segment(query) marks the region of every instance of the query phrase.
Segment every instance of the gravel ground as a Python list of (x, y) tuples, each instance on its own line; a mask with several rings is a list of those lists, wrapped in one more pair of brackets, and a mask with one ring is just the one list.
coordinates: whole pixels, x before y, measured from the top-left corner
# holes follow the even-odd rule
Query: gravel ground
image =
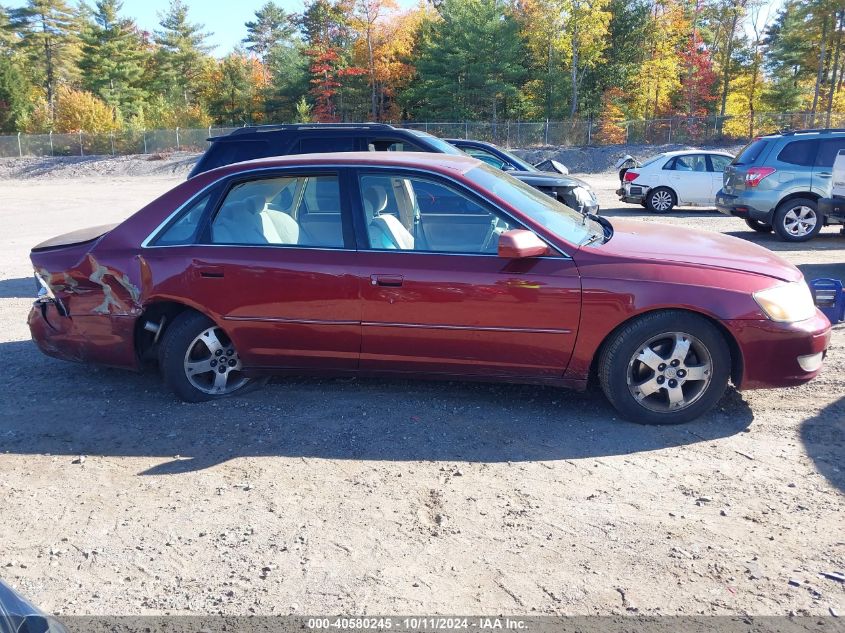
[[(164, 161), (146, 176), (86, 176), (31, 163), (28, 179), (0, 180), (0, 411), (0, 575), (50, 613), (67, 614), (492, 613), (505, 614), (824, 614), (845, 611), (845, 586), (819, 573), (845, 571), (843, 524), (845, 433), (845, 326), (836, 328), (826, 369), (814, 383), (795, 389), (728, 394), (713, 413), (694, 423), (668, 428), (643, 427), (620, 421), (596, 389), (580, 394), (538, 387), (401, 381), (302, 379), (278, 380), (259, 391), (218, 403), (182, 405), (163, 388), (158, 377), (70, 364), (42, 356), (30, 341), (25, 321), (34, 290), (27, 250), (43, 238), (81, 226), (121, 219), (176, 183), (185, 171)], [(830, 228), (808, 246), (789, 246), (746, 230), (740, 221), (709, 211), (678, 211), (658, 221), (730, 233), (765, 244), (800, 266), (808, 277), (845, 276), (845, 238)], [(609, 174), (587, 176), (599, 192), (606, 215), (658, 220), (638, 207), (620, 206), (612, 192), (617, 180)], [(133, 170), (103, 162), (103, 173), (126, 174)]]

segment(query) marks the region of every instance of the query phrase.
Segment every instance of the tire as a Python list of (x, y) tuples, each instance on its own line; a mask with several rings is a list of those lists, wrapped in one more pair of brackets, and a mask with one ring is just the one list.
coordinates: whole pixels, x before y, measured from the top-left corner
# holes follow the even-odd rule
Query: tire
[(648, 192), (646, 200), (646, 206), (648, 210), (654, 213), (667, 213), (671, 211), (677, 203), (677, 197), (671, 189), (664, 187), (658, 187)]
[(632, 422), (644, 424), (675, 424), (691, 421), (706, 413), (718, 402), (725, 392), (731, 371), (731, 358), (728, 344), (719, 329), (704, 317), (684, 311), (661, 311), (643, 315), (622, 326), (604, 345), (598, 362), (598, 377), (606, 397), (621, 415)]
[(165, 330), (159, 352), (159, 364), (165, 383), (181, 399), (190, 402), (200, 402), (226, 397), (243, 391), (253, 382), (241, 370), (240, 358), (226, 333), (207, 317), (195, 312), (184, 312)]
[(772, 225), (762, 221), (750, 218), (747, 218), (744, 220), (748, 227), (757, 232), (762, 233), (770, 233), (773, 229)]
[(823, 224), (823, 219), (818, 212), (816, 202), (808, 198), (796, 198), (780, 204), (775, 211), (773, 221), (774, 230), (780, 239), (789, 242), (802, 242), (807, 241), (815, 237), (821, 229)]

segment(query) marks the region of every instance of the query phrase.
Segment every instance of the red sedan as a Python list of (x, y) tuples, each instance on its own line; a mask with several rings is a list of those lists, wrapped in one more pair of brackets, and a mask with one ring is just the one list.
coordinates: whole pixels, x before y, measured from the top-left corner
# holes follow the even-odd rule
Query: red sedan
[(498, 380), (550, 384), (581, 389), (595, 376), (612, 404), (628, 419), (652, 423), (684, 422), (702, 415), (720, 399), (730, 379), (740, 389), (804, 384), (819, 373), (830, 336), (830, 323), (815, 307), (800, 271), (764, 248), (724, 235), (635, 222), (583, 216), (502, 172), (469, 157), (400, 152), (294, 156), (242, 163), (210, 171), (184, 182), (120, 224), (70, 233), (35, 246), (31, 255), (41, 291), (28, 319), (33, 338), (44, 353), (63, 359), (136, 369), (156, 360), (167, 384), (184, 400), (199, 401), (236, 394), (268, 374), (320, 372)]

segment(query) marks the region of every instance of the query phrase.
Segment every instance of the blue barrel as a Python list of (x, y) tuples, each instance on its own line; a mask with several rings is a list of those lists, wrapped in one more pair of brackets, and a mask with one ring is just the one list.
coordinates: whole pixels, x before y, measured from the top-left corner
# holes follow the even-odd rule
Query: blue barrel
[(812, 280), (810, 285), (815, 303), (819, 308), (828, 318), (830, 322), (834, 324), (839, 322), (845, 320), (845, 290), (843, 290), (843, 282), (839, 280), (824, 278)]

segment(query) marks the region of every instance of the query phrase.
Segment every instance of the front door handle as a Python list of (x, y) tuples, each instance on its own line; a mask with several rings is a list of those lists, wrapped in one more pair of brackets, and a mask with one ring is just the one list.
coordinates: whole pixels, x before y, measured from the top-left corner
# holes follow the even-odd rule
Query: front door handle
[(371, 277), (371, 285), (375, 286), (392, 287), (402, 287), (404, 279), (402, 275), (393, 275), (373, 274)]
[(198, 276), (204, 278), (224, 278), (224, 269), (222, 266), (204, 265), (202, 266), (197, 266), (196, 269)]

